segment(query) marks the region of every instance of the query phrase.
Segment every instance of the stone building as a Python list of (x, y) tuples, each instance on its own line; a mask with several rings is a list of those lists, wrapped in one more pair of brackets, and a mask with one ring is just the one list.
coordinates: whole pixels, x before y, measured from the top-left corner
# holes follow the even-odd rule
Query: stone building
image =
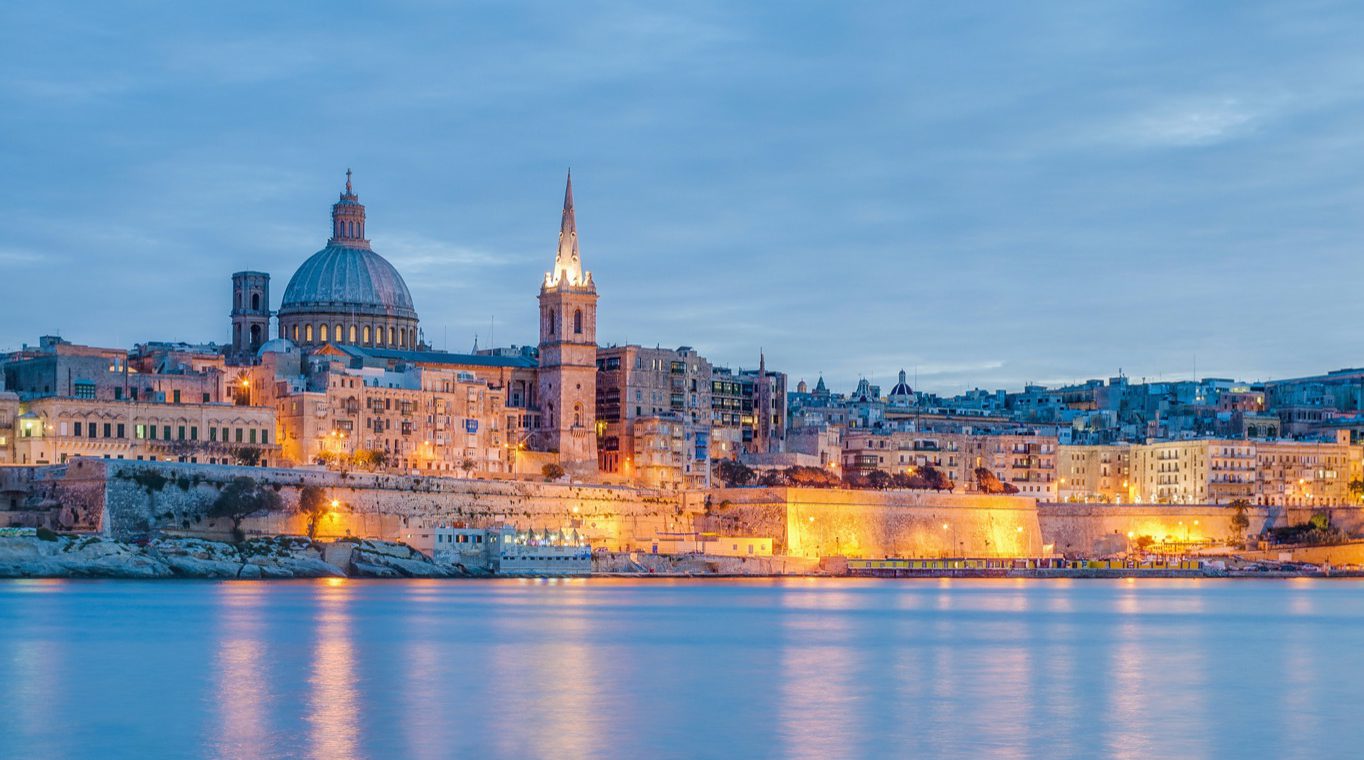
[(54, 397), (116, 401), (123, 400), (174, 403), (219, 403), (232, 398), (227, 393), (223, 358), (215, 352), (197, 351), (187, 346), (170, 346), (166, 344), (142, 344), (131, 354), (124, 349), (104, 348), (74, 344), (54, 336), (43, 336), (36, 347), (26, 346), (3, 360), (6, 387), (24, 399)]
[[(374, 450), (383, 451), (388, 467), (405, 471), (457, 471), (472, 458), (477, 473), (504, 472), (506, 451), (540, 450), (579, 476), (596, 473), (596, 286), (580, 259), (571, 181), (567, 182), (556, 261), (539, 288), (540, 336), (538, 348), (458, 354), (432, 351), (421, 340), (418, 318), (407, 285), (397, 270), (374, 250), (367, 235), (366, 210), (355, 193), (349, 170), (345, 187), (332, 209), (331, 235), (325, 247), (308, 258), (291, 277), (278, 311), (278, 339), (258, 343), (259, 325), (269, 325), (269, 276), (261, 272), (240, 272), (233, 276), (233, 345), (227, 352), (235, 366), (225, 384), (230, 398), (244, 404), (269, 405), (279, 410), (286, 459), (299, 463), (310, 462), (336, 444), (348, 419), (334, 414), (335, 399), (316, 397), (363, 376), (371, 389), (364, 393), (394, 396), (384, 403), (402, 403), (435, 419), (458, 416), (437, 409), (460, 406), (431, 389), (432, 378), (455, 378), (461, 394), (470, 389), (483, 400), (479, 409), (458, 418), (478, 421), (479, 436), (495, 433), (499, 442), (459, 439), (429, 425), (384, 417), (382, 435), (372, 435)], [(369, 446), (350, 438), (349, 448)], [(381, 375), (377, 392), (372, 382)]]
[(849, 472), (867, 473), (877, 469), (892, 473), (911, 474), (914, 469), (929, 466), (942, 471), (956, 484), (958, 492), (975, 489), (975, 469), (984, 467), (1001, 480), (1019, 488), (1019, 494), (1045, 500), (1056, 499), (1056, 460), (1057, 440), (1054, 436), (1031, 431), (990, 434), (956, 432), (864, 430), (851, 428), (845, 432), (843, 440), (843, 469)]
[[(278, 313), (279, 335), (307, 350), (331, 343), (390, 348), (411, 349), (419, 345), (418, 318), (407, 285), (392, 264), (374, 251), (366, 234), (366, 210), (352, 189), (351, 174), (348, 169), (345, 189), (332, 209), (331, 235), (326, 246), (309, 257), (296, 271), (286, 287)], [(239, 317), (234, 310), (234, 338)], [(234, 275), (234, 298), (239, 287)]]
[(558, 245), (552, 271), (546, 274), (539, 294), (540, 326), (538, 388), (537, 396), (540, 404), (540, 447), (558, 452), (561, 466), (577, 474), (595, 473), (598, 465), (595, 416), (596, 398), (596, 322), (597, 292), (591, 273), (583, 268), (579, 248), (570, 175), (566, 187)]
[(295, 465), (327, 462), (340, 468), (361, 467), (397, 472), (462, 476), (506, 474), (508, 455), (507, 419), (504, 391), (465, 371), (412, 367), (395, 370), (376, 368), (352, 368), (337, 360), (318, 373), (305, 389), (283, 393), (275, 398), (284, 460)]
[(1057, 458), (1058, 498), (1063, 502), (1104, 503), (1132, 503), (1136, 490), (1131, 484), (1131, 468), (1132, 446), (1127, 444), (1109, 445), (1063, 445), (1058, 448)]
[(229, 464), (278, 465), (279, 449), (273, 408), (219, 403), (176, 403), (48, 396), (22, 401), (12, 440), (12, 461), (21, 464), (60, 464), (74, 457)]
[[(636, 448), (634, 441), (636, 424), (642, 419), (667, 418), (672, 426), (683, 425), (686, 435), (695, 441), (699, 435), (704, 446), (699, 458), (703, 463), (708, 458), (712, 407), (712, 366), (691, 347), (684, 346), (676, 349), (644, 348), (637, 345), (603, 347), (597, 351), (596, 415), (599, 429), (599, 467), (602, 472), (629, 474), (628, 458)], [(688, 453), (688, 466), (699, 457), (694, 453)]]

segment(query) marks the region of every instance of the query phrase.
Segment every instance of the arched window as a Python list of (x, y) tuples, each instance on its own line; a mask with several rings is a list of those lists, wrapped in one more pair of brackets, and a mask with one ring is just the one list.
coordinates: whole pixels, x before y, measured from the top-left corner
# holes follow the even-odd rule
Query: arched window
[(398, 334), (400, 347), (404, 348), (408, 348), (407, 329), (405, 328), (400, 328)]
[(392, 326), (388, 326), (388, 342), (391, 346), (396, 343), (396, 329)]
[(542, 427), (551, 428), (555, 427), (554, 412), (554, 405), (552, 401), (547, 404), (547, 412)]
[(241, 294), (239, 290), (234, 293), (234, 308), (240, 311), (241, 307)]
[(367, 325), (363, 327), (363, 344), (371, 344), (371, 327)]
[(252, 325), (250, 329), (251, 339), (251, 348), (256, 349), (262, 345), (262, 329), (260, 325)]
[(313, 343), (313, 326), (309, 324), (305, 326), (305, 343)]
[(574, 311), (574, 334), (583, 334), (583, 316), (582, 311), (579, 309)]
[(344, 341), (344, 333), (342, 325), (338, 323), (335, 326), (334, 333), (333, 333), (335, 341), (340, 342)]
[(251, 307), (253, 311), (260, 311), (260, 293), (253, 293), (251, 297)]
[(353, 324), (349, 328), (349, 342), (354, 343), (357, 341), (357, 326)]
[(550, 335), (554, 335), (555, 331), (556, 313), (554, 309), (550, 309), (548, 313), (547, 332)]
[(582, 427), (582, 406), (580, 403), (574, 405), (574, 427), (578, 428)]
[(299, 340), (299, 326), (296, 324), (292, 326), (292, 339), (296, 344)]
[(324, 323), (320, 325), (320, 342), (325, 343), (329, 341), (329, 326)]

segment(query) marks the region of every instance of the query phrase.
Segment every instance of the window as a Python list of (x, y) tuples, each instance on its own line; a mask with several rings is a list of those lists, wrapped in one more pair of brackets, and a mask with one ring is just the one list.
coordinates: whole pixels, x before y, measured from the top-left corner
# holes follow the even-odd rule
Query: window
[(292, 340), (297, 343), (299, 339), (299, 326), (295, 324), (292, 327)]
[(138, 439), (144, 439), (146, 436), (146, 426), (142, 424), (135, 425), (135, 437)]
[(353, 324), (349, 328), (349, 342), (354, 343), (357, 341), (357, 326)]
[(173, 403), (177, 404), (181, 404), (181, 391), (177, 389), (173, 391)]
[(366, 325), (363, 329), (363, 342), (368, 345), (371, 341), (371, 330), (370, 326)]
[(119, 423), (116, 428), (117, 438), (121, 439), (126, 437), (125, 423)]
[(218, 437), (217, 434), (217, 428), (210, 425), (209, 430), (209, 440), (212, 442), (216, 442)]
[(252, 429), (248, 432), (250, 433), (249, 438), (249, 442), (254, 445), (257, 441), (257, 429)]
[(74, 435), (79, 438), (82, 434), (82, 422), (78, 421), (74, 423)]
[(325, 323), (320, 326), (320, 331), (319, 338), (320, 342), (328, 342), (329, 338), (329, 326)]
[(554, 309), (550, 309), (548, 313), (547, 333), (552, 336), (555, 332), (556, 313)]
[(304, 341), (310, 344), (313, 340), (313, 329), (311, 324), (309, 324), (304, 326)]
[(581, 309), (575, 310), (574, 317), (574, 330), (575, 334), (583, 334), (583, 315)]
[(87, 381), (80, 381), (75, 383), (73, 391), (75, 398), (80, 399), (94, 399), (96, 396), (96, 391), (94, 383)]
[(342, 341), (344, 338), (344, 334), (342, 325), (338, 323), (335, 327), (333, 335), (334, 335), (334, 339), (338, 342)]
[(260, 293), (253, 293), (251, 297), (251, 307), (253, 311), (260, 311)]
[(171, 426), (165, 424), (162, 429), (163, 431), (163, 439), (168, 441), (172, 439), (171, 432)]
[(181, 441), (185, 440), (185, 426), (181, 425), (183, 426), (178, 426), (178, 431), (177, 429), (178, 435), (177, 440), (181, 440)]
[(103, 428), (103, 437), (108, 438), (112, 437), (112, 423), (104, 423)]

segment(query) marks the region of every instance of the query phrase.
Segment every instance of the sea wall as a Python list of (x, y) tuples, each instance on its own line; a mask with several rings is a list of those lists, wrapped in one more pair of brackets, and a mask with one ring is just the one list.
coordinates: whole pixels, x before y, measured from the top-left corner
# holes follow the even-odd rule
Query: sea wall
[[(1158, 543), (1241, 540), (1244, 536), (1230, 524), (1237, 511), (1233, 507), (1222, 505), (1123, 505), (1044, 503), (1037, 505), (1042, 534), (1057, 552), (1073, 556), (1092, 557), (1122, 553), (1127, 550), (1129, 541), (1147, 535)], [(1316, 513), (1326, 513), (1333, 526), (1350, 533), (1358, 533), (1364, 526), (1364, 509), (1356, 507), (1309, 508), (1272, 506), (1250, 506), (1244, 513), (1250, 523), (1244, 535), (1257, 535), (1268, 529), (1305, 523)]]
[(153, 533), (227, 537), (233, 529), (229, 520), (207, 516), (223, 488), (235, 478), (247, 475), (279, 493), (281, 510), (247, 517), (240, 526), (247, 536), (306, 533), (307, 517), (297, 510), (303, 487), (314, 486), (338, 506), (319, 522), (317, 536), (324, 539), (350, 535), (403, 541), (420, 548), (429, 548), (431, 528), (443, 524), (461, 524), (474, 527), (508, 524), (537, 529), (576, 528), (596, 545), (619, 550), (635, 549), (661, 531), (678, 530), (691, 519), (683, 515), (680, 496), (642, 489), (602, 486), (347, 473), (318, 470), (281, 469), (117, 460), (81, 460), (76, 463), (104, 485), (103, 506), (95, 522), (70, 527), (103, 530), (118, 538)]
[(710, 491), (708, 508), (699, 523), (701, 529), (731, 534), (773, 536), (775, 553), (810, 558), (838, 555), (855, 558), (875, 557), (1008, 556), (1038, 555), (1042, 549), (1043, 539), (1033, 498), (940, 493), (929, 491), (884, 491), (802, 488), (735, 488)]

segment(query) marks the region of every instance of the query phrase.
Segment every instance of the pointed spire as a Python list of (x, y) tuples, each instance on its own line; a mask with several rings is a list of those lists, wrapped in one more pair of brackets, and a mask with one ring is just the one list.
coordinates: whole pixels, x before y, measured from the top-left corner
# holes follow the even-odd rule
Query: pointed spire
[(352, 170), (348, 167), (346, 174), (347, 179), (346, 182), (346, 195), (353, 195), (352, 182)]
[(562, 283), (572, 286), (583, 286), (591, 284), (591, 274), (583, 272), (576, 229), (576, 222), (570, 169), (567, 179), (558, 244), (553, 271), (546, 275), (546, 287), (555, 287)]

